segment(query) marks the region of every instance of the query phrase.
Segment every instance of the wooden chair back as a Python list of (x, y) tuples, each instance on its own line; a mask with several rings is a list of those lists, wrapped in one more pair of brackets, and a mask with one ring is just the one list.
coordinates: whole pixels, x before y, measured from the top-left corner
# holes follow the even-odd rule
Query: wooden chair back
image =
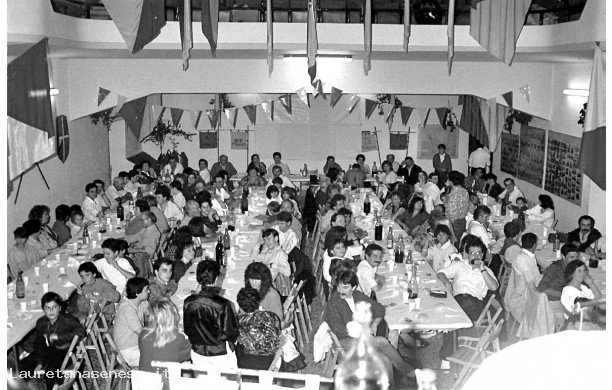
[(338, 361), (340, 357), (345, 358), (346, 354), (336, 335), (330, 330), (328, 330), (328, 334), (329, 334), (332, 340), (333, 344), (331, 350), (327, 353), (326, 358), (324, 362), (323, 374), (322, 375), (327, 378), (333, 378), (334, 373), (337, 367)]
[[(115, 389), (120, 389), (122, 382), (125, 382), (125, 390), (129, 390), (130, 386), (130, 380), (129, 376), (119, 374), (123, 372), (127, 374), (133, 370), (122, 356), (110, 334), (108, 332), (103, 335), (109, 347), (107, 351), (106, 360), (107, 371), (112, 375), (106, 381), (106, 390)], [(114, 380), (118, 378), (118, 382)]]
[[(82, 356), (76, 360), (73, 367), (68, 370), (64, 370), (64, 381), (61, 385), (55, 384), (52, 390), (79, 390), (79, 381), (81, 389), (86, 389), (85, 384), (82, 378), (78, 373), (80, 371), (84, 361), (84, 359)], [(68, 375), (66, 371), (70, 372)]]

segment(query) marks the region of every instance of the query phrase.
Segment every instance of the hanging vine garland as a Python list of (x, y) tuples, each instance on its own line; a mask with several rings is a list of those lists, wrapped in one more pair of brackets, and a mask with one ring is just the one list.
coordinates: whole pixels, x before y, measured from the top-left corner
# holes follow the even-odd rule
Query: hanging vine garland
[[(391, 104), (391, 94), (378, 94), (376, 98), (377, 98), (377, 102), (379, 113), (379, 115), (384, 115), (383, 103), (384, 104)], [(395, 97), (394, 102), (395, 109), (396, 108), (400, 108), (403, 104), (399, 98)]]
[(97, 125), (101, 121), (104, 126), (105, 126), (109, 132), (112, 124), (120, 115), (110, 116), (114, 108), (110, 108), (105, 110), (91, 114), (90, 117), (92, 124)]
[(514, 110), (510, 110), (507, 116), (505, 121), (504, 128), (508, 133), (511, 133), (514, 122), (524, 125), (528, 125), (534, 117), (521, 111)]
[(582, 108), (579, 113), (579, 119), (577, 123), (580, 125), (584, 126), (585, 118), (586, 116), (588, 103), (584, 103)]
[(453, 132), (456, 128), (457, 122), (457, 118), (453, 110), (450, 107), (446, 109), (442, 123), (442, 126), (444, 130), (449, 129), (450, 132)]
[(168, 137), (172, 145), (172, 149), (175, 150), (179, 146), (179, 142), (176, 137), (184, 138), (185, 140), (190, 141), (192, 137), (196, 135), (195, 133), (189, 133), (182, 130), (181, 125), (174, 126), (169, 120), (163, 120), (160, 118), (150, 134), (145, 137), (140, 141), (141, 143), (152, 142), (160, 149), (160, 153), (163, 153), (163, 148), (166, 141), (166, 137)]

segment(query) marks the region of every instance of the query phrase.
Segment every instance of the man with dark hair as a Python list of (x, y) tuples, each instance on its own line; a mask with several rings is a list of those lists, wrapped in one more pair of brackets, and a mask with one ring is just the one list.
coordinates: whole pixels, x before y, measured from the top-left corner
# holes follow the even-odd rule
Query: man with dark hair
[(113, 238), (109, 238), (104, 240), (101, 246), (103, 250), (104, 257), (95, 261), (94, 264), (103, 277), (115, 286), (118, 292), (122, 293), (125, 289), (127, 281), (135, 276), (136, 274), (133, 268), (128, 260), (120, 256), (121, 246), (119, 240)]
[(346, 199), (345, 195), (337, 194), (331, 198), (330, 203), (331, 209), (325, 214), (321, 220), (321, 224), (320, 228), (322, 233), (324, 233), (328, 230), (331, 225), (331, 217), (339, 210), (345, 206)]
[(118, 306), (114, 322), (113, 331), (113, 339), (117, 347), (128, 364), (133, 367), (138, 366), (140, 355), (140, 351), (138, 345), (138, 337), (145, 324), (145, 314), (148, 307), (149, 289), (149, 283), (145, 278), (135, 277), (128, 280), (126, 286), (126, 295), (122, 300)]
[(478, 140), (476, 143), (476, 149), (469, 155), (468, 162), (468, 171), (470, 175), (475, 175), (476, 169), (482, 169), (483, 175), (488, 169), (490, 167), (491, 153), (488, 148), (484, 147)]
[(367, 296), (370, 296), (375, 299), (375, 293), (381, 290), (385, 283), (385, 276), (377, 274), (378, 267), (382, 263), (383, 257), (382, 259), (383, 248), (377, 244), (369, 244), (365, 250), (365, 260), (360, 262), (357, 268), (357, 274), (359, 281), (359, 285), (358, 289)]
[(483, 176), (483, 180), (485, 180), (485, 184), (484, 191), (487, 195), (495, 199), (497, 199), (504, 190), (501, 185), (497, 181), (497, 177), (494, 173), (490, 173)]
[(178, 159), (175, 155), (171, 155), (169, 158), (168, 163), (164, 167), (162, 171), (162, 175), (170, 175), (174, 180), (174, 176), (183, 172), (184, 168), (178, 161)]
[(169, 223), (173, 225), (175, 223), (181, 221), (184, 217), (184, 215), (180, 208), (172, 201), (172, 196), (169, 188), (165, 186), (160, 186), (155, 192), (157, 202), (157, 206), (163, 213)]
[(272, 169), (277, 166), (281, 168), (281, 172), (285, 175), (290, 175), (290, 171), (289, 166), (281, 161), (282, 156), (280, 152), (275, 152), (274, 151), (273, 156), (274, 163), (270, 165), (270, 169)]
[(456, 238), (462, 237), (466, 227), (466, 222), (465, 218), (468, 212), (469, 202), (469, 195), (467, 191), (463, 186), (464, 180), (464, 175), (457, 171), (451, 171), (448, 175), (448, 179), (446, 182), (446, 193), (443, 197), (443, 201), (446, 211), (445, 215), (450, 219)]
[(178, 287), (177, 282), (172, 279), (173, 267), (173, 261), (166, 257), (160, 257), (153, 265), (153, 275), (149, 280), (150, 298), (169, 298), (177, 291)]
[(516, 187), (514, 179), (510, 178), (504, 179), (505, 190), (499, 194), (499, 198), (502, 202), (502, 209), (509, 205), (516, 206), (516, 200), (520, 197), (524, 196), (520, 189)]
[(440, 187), (442, 188), (446, 182), (447, 178), (449, 174), (452, 170), (452, 161), (450, 155), (446, 154), (446, 145), (442, 144), (438, 144), (438, 153), (433, 156), (433, 166), (434, 170), (438, 173), (440, 181)]
[(356, 161), (359, 165), (361, 170), (367, 175), (368, 175), (372, 172), (371, 171), (369, 166), (365, 164), (365, 156), (362, 154), (358, 154), (356, 157)]
[(228, 179), (234, 176), (237, 172), (232, 163), (228, 161), (227, 155), (219, 155), (219, 161), (214, 163), (211, 169), (210, 168), (210, 173), (211, 177), (215, 177), (222, 171), (227, 171)]
[(476, 207), (474, 212), (473, 219), (466, 230), (467, 234), (471, 234), (481, 239), (481, 240), (489, 250), (494, 242), (489, 234), (488, 228), (489, 222), (489, 218), (491, 214), (491, 210), (486, 206), (480, 205)]
[(598, 230), (594, 228), (595, 224), (594, 218), (588, 215), (584, 215), (579, 218), (579, 227), (568, 234), (567, 241), (577, 246), (580, 252), (584, 252), (589, 254), (593, 252), (593, 248), (598, 240), (603, 236)]
[(297, 188), (293, 182), (287, 177), (284, 171), (284, 168), (279, 165), (274, 165), (270, 167), (272, 174), (272, 180), (268, 181), (266, 188), (272, 185), (276, 185), (275, 180), (280, 179), (282, 180), (282, 184), (278, 191), (280, 191), (285, 187)]
[(235, 313), (231, 302), (225, 298), (220, 296), (220, 288), (215, 285), (219, 274), (219, 265), (211, 260), (205, 260), (198, 263), (196, 274), (197, 280), (201, 287), (199, 293), (191, 295), (184, 300), (183, 316), (184, 332), (188, 337), (192, 347), (191, 356), (194, 364), (214, 365), (225, 368), (238, 368), (235, 354), (235, 343), (239, 335), (238, 318)]
[(70, 228), (66, 224), (69, 219), (71, 215), (69, 205), (61, 204), (56, 207), (55, 211), (55, 215), (56, 219), (51, 229), (56, 233), (57, 237), (57, 245), (62, 246), (71, 239), (71, 235)]
[(92, 182), (97, 185), (97, 189), (98, 195), (96, 199), (97, 199), (98, 203), (102, 206), (102, 210), (105, 210), (110, 209), (112, 203), (108, 196), (106, 195), (105, 190), (105, 184), (102, 180), (98, 179), (97, 179)]
[(360, 166), (358, 163), (354, 163), (349, 171), (346, 172), (343, 178), (343, 182), (352, 188), (350, 189), (362, 188), (366, 179), (366, 174), (362, 171)]
[(170, 230), (167, 219), (161, 209), (157, 207), (157, 200), (155, 195), (148, 195), (144, 197), (149, 205), (149, 210), (155, 215), (156, 219), (156, 225), (161, 234), (167, 234)]
[(537, 287), (538, 291), (545, 293), (548, 297), (549, 301), (559, 301), (561, 297), (561, 293), (563, 289), (567, 284), (564, 277), (564, 272), (566, 267), (571, 261), (579, 259), (579, 252), (578, 247), (573, 244), (564, 244), (560, 250), (562, 258), (550, 264), (545, 270), (541, 280)]
[[(267, 265), (270, 269), (274, 283), (281, 296), (287, 296), (290, 288), (290, 283), (283, 283), (289, 280), (292, 271), (288, 261), (288, 255), (281, 247), (279, 241), (279, 234), (277, 230), (273, 229), (265, 229), (262, 233), (259, 243), (264, 245), (255, 245), (253, 252), (254, 261), (258, 261)], [(277, 281), (277, 276), (281, 276), (278, 280)]]
[(299, 248), (300, 246), (300, 241), (296, 233), (292, 227), (293, 216), (289, 212), (285, 211), (281, 211), (277, 216), (277, 225), (275, 228), (279, 234), (279, 243), (281, 247), (287, 254), (290, 253), (292, 249), (296, 247)]
[(185, 207), (186, 201), (185, 197), (182, 192), (183, 187), (180, 181), (176, 180), (170, 183), (170, 190), (172, 197), (173, 201), (181, 210)]
[(521, 228), (518, 222), (515, 220), (505, 224), (503, 229), (505, 237), (504, 242), (499, 254), (504, 256), (505, 263), (512, 264), (518, 255), (521, 251), (520, 245), (516, 239), (516, 237), (520, 234)]
[(335, 157), (330, 155), (331, 156), (328, 156), (326, 160), (326, 164), (324, 165), (323, 170), (324, 174), (327, 175), (330, 168), (334, 168), (339, 170), (337, 171), (341, 171), (342, 169), (340, 165), (335, 162)]
[(97, 188), (96, 184), (92, 183), (88, 183), (85, 188), (86, 195), (85, 199), (82, 204), (82, 210), (85, 217), (87, 221), (97, 221), (99, 218), (104, 216), (104, 212), (102, 211), (102, 207), (96, 200), (98, 195)]
[(484, 192), (485, 185), (485, 181), (483, 178), (484, 172), (484, 168), (473, 168), (471, 173), (466, 179), (465, 187), (469, 192), (474, 193), (480, 193)]
[(135, 202), (134, 209), (134, 216), (130, 213), (126, 219), (128, 222), (126, 223), (125, 232), (126, 235), (133, 235), (137, 233), (144, 228), (144, 225), (141, 217), (139, 217), (143, 212), (150, 211), (150, 207), (147, 201), (143, 199), (139, 199)]
[(408, 155), (401, 164), (401, 165), (397, 172), (398, 176), (403, 176), (405, 183), (409, 184), (414, 185), (418, 182), (418, 175), (422, 170), (420, 166), (416, 165), (413, 158)]

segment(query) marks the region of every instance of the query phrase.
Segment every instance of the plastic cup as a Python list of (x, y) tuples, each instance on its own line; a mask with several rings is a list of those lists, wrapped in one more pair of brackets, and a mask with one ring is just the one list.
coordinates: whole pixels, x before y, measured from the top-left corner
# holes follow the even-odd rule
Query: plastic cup
[(420, 309), (421, 302), (421, 298), (416, 298), (414, 299), (415, 303), (415, 307), (416, 309)]
[[(409, 302), (408, 305), (408, 311), (409, 313), (416, 308), (416, 306), (415, 302)], [(407, 295), (407, 292), (406, 293)]]
[(112, 232), (114, 228), (115, 227), (111, 224), (109, 224), (108, 227), (108, 232)]
[(46, 293), (49, 291), (49, 287), (48, 283), (44, 283), (42, 284), (43, 292)]
[(100, 240), (102, 239), (102, 233), (97, 233), (97, 239)]
[(107, 219), (107, 225), (111, 225), (111, 219), (109, 216)]
[(27, 302), (20, 302), (20, 305), (21, 311), (25, 313), (27, 310)]
[(407, 291), (404, 291), (403, 294), (403, 302), (405, 303), (409, 303), (409, 295)]
[(94, 239), (91, 243), (91, 248), (94, 249), (97, 247), (97, 241), (95, 240)]
[(35, 276), (40, 276), (40, 267), (36, 266), (38, 267), (34, 267)]
[(22, 278), (24, 283), (26, 287), (28, 286), (29, 278), (30, 277), (24, 276)]
[(393, 285), (397, 285), (398, 281), (398, 277), (397, 275), (393, 275), (392, 278), (392, 283)]
[(65, 272), (65, 268), (64, 267), (60, 267), (59, 271), (61, 275), (62, 274), (63, 274), (67, 273)]
[(7, 295), (8, 299), (13, 299), (14, 297), (14, 293), (12, 291), (9, 291), (8, 293), (7, 291)]
[(55, 260), (60, 261), (60, 256), (61, 258), (60, 254), (55, 254)]

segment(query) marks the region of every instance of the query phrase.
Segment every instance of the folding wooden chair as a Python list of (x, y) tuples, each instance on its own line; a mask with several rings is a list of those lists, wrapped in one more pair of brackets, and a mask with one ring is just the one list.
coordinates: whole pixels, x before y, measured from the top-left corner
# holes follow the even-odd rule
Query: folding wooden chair
[(279, 347), (275, 354), (274, 358), (269, 368), (269, 371), (276, 372), (278, 372), (280, 366), (279, 361), (281, 361), (283, 351), (281, 347)]
[[(447, 360), (462, 367), (452, 388), (460, 389), (466, 380), (479, 366), (486, 357), (493, 353), (488, 350), (494, 341), (498, 338), (505, 319), (501, 319), (497, 324), (492, 323), (480, 338), (464, 337), (458, 337), (459, 342), (466, 341), (467, 343), (459, 346), (453, 355), (447, 358)], [(474, 346), (468, 343), (476, 343)]]
[(86, 338), (82, 340), (82, 344), (86, 351), (94, 351), (101, 368), (104, 372), (106, 369), (104, 357), (106, 354), (106, 349), (103, 341), (101, 337), (101, 333), (97, 324), (100, 318), (104, 316), (102, 314), (102, 309), (106, 306), (107, 302), (106, 300), (102, 300), (99, 304), (91, 305), (90, 312), (85, 322)]
[[(63, 370), (64, 374), (64, 383), (60, 385), (54, 385), (53, 390), (79, 390), (79, 388), (82, 390), (86, 388), (82, 378), (78, 373), (83, 365), (84, 359), (82, 356), (76, 360), (73, 366), (69, 369)], [(80, 386), (76, 383), (79, 382)], [(69, 371), (69, 374), (65, 373)]]
[[(69, 371), (77, 371), (81, 369), (84, 360), (87, 355), (85, 351), (79, 348), (80, 343), (78, 339), (78, 335), (75, 335), (68, 349), (65, 357), (60, 368), (60, 372)], [(73, 385), (77, 390), (76, 383), (77, 379), (79, 384), (82, 389), (87, 389), (83, 377), (77, 374), (74, 380), (69, 379), (67, 382), (72, 382), (72, 387)], [(71, 387), (66, 387), (64, 388), (68, 389)], [(67, 384), (65, 382), (63, 385)]]
[[(106, 365), (109, 376), (106, 382), (106, 390), (115, 389), (121, 389), (121, 385), (125, 382), (125, 390), (130, 390), (130, 379), (129, 374), (132, 370), (132, 369), (121, 354), (109, 333), (105, 333), (104, 336), (109, 346), (106, 358)], [(118, 378), (118, 381), (113, 381)]]
[(329, 334), (332, 340), (333, 344), (330, 350), (327, 354), (324, 362), (324, 366), (322, 376), (328, 378), (333, 378), (334, 373), (337, 367), (338, 361), (340, 357), (345, 358), (346, 354), (337, 337), (331, 330), (328, 330), (328, 334)]

